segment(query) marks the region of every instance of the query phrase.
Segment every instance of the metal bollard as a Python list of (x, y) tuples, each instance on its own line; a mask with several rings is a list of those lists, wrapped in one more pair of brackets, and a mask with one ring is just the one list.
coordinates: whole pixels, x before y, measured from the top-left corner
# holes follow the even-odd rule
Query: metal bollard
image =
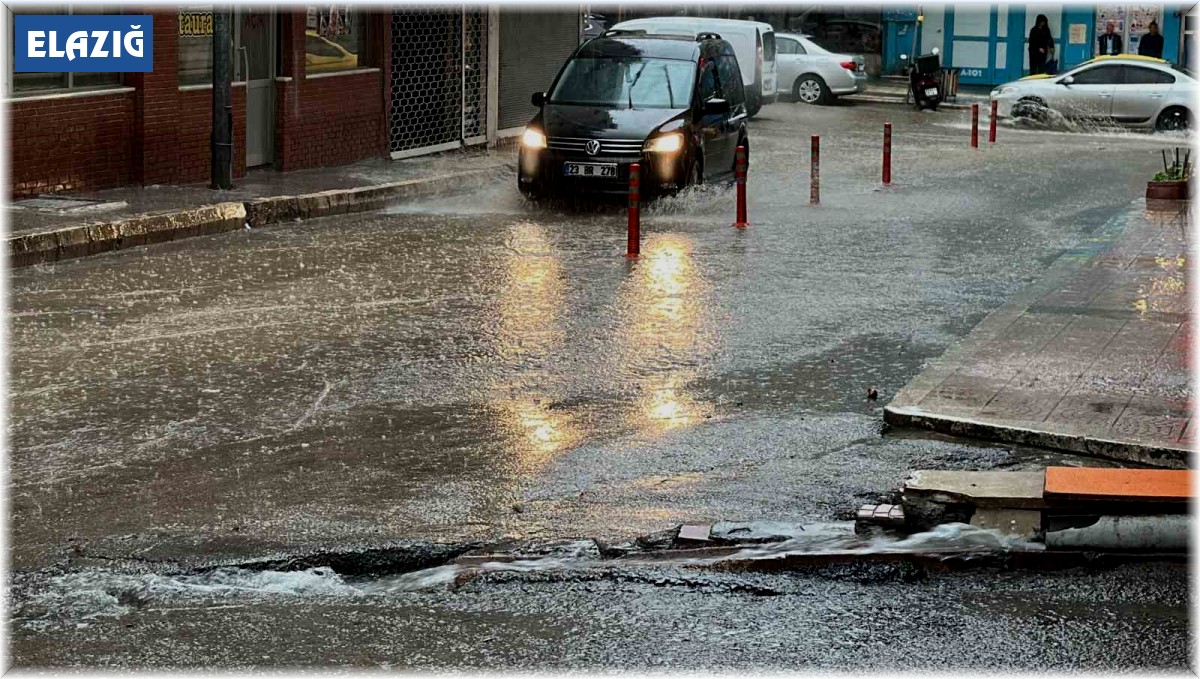
[(640, 253), (640, 164), (635, 163), (630, 166), (629, 175), (628, 229), (627, 238), (627, 257), (637, 257)]
[(992, 100), (990, 106), (989, 142), (990, 143), (996, 143), (997, 127), (997, 121), (998, 103), (996, 100)]
[(810, 195), (810, 205), (819, 205), (820, 199), (820, 182), (819, 161), (820, 157), (819, 142), (819, 136), (813, 135), (811, 138), (811, 164), (810, 174), (811, 178)]
[(743, 145), (738, 145), (737, 150), (735, 174), (737, 188), (736, 222), (732, 226), (740, 228), (748, 227), (746, 203), (747, 161), (746, 147)]
[(971, 143), (971, 148), (978, 148), (978, 128), (979, 106), (976, 102), (972, 106), (972, 120)]
[(891, 181), (891, 153), (892, 125), (889, 123), (884, 123), (883, 153), (883, 162), (882, 179), (884, 185), (890, 185)]

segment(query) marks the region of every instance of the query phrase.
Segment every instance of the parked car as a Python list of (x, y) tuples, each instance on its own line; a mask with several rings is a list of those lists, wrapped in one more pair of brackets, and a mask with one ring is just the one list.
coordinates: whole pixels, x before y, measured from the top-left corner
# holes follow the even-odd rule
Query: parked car
[(764, 104), (775, 103), (777, 95), (777, 75), (775, 33), (770, 24), (752, 21), (677, 16), (638, 19), (622, 22), (613, 26), (613, 30), (645, 30), (650, 33), (687, 35), (694, 37), (704, 33), (716, 33), (732, 44), (741, 68), (746, 92), (748, 115), (754, 117)]
[(1136, 55), (1103, 55), (1057, 75), (1035, 74), (1003, 85), (991, 91), (991, 98), (997, 102), (998, 116), (1041, 118), (1054, 111), (1068, 118), (1110, 121), (1126, 126), (1170, 130), (1191, 128), (1194, 114), (1191, 107), (1196, 90), (1196, 79), (1164, 60)]
[(539, 110), (524, 131), (519, 148), (518, 187), (529, 198), (564, 197), (582, 193), (626, 194), (631, 163), (641, 163), (641, 191), (646, 197), (677, 191), (689, 185), (733, 175), (737, 145), (748, 145), (746, 101), (743, 80), (732, 45), (714, 34), (703, 34), (699, 38), (613, 31), (581, 45), (561, 68), (547, 93), (534, 93), (532, 102)]
[(338, 70), (356, 67), (358, 63), (358, 57), (336, 42), (320, 36), (314, 31), (306, 31), (306, 49), (305, 58), (307, 70), (311, 72)]
[(824, 104), (832, 102), (838, 95), (851, 94), (864, 91), (867, 80), (863, 56), (836, 53), (826, 50), (813, 41), (810, 36), (786, 33), (778, 33), (776, 39), (779, 89), (791, 92), (795, 101), (811, 104)]

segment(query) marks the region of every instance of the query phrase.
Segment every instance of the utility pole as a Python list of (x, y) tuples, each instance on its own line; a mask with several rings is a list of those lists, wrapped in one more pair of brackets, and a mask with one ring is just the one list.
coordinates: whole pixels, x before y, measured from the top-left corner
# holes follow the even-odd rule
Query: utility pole
[(211, 163), (211, 189), (232, 189), (232, 115), (231, 86), (232, 74), (231, 7), (213, 4), (213, 53), (212, 126), (210, 147)]

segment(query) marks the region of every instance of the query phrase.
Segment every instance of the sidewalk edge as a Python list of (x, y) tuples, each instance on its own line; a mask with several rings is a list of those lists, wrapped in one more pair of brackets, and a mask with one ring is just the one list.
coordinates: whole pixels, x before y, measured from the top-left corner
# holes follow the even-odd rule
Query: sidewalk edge
[(382, 184), (297, 195), (256, 198), (240, 202), (224, 202), (171, 211), (136, 215), (115, 221), (78, 224), (53, 230), (6, 238), (10, 265), (14, 268), (81, 257), (143, 245), (238, 230), (247, 227), (259, 227), (320, 217), (366, 211), (382, 207), (393, 200), (436, 192), (451, 182), (480, 178), (494, 173), (499, 169), (490, 167)]

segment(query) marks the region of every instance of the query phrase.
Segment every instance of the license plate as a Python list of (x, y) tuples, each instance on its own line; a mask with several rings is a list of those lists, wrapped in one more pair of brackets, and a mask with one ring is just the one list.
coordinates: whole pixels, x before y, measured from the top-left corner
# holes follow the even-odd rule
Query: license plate
[(925, 91), (925, 95), (928, 96), (937, 96), (938, 92), (939, 91), (935, 88), (927, 88)]
[(564, 163), (563, 168), (564, 176), (594, 177), (601, 178), (617, 178), (617, 164), (613, 163)]

